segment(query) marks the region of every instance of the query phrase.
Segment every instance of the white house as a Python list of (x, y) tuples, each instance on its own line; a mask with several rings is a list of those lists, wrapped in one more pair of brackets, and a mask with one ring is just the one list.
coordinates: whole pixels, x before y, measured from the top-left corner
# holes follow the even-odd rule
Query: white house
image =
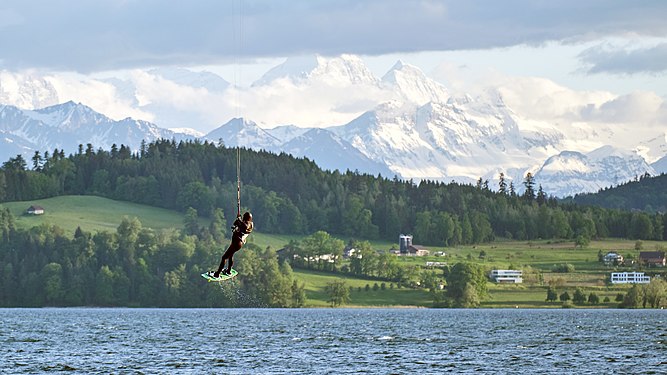
[(40, 206), (36, 205), (31, 205), (27, 210), (27, 214), (32, 215), (40, 215), (44, 214), (44, 208)]
[(523, 283), (522, 274), (522, 270), (492, 270), (489, 275), (490, 279), (498, 283)]
[(603, 262), (607, 265), (616, 265), (621, 264), (624, 262), (624, 258), (622, 255), (615, 252), (608, 252), (603, 258)]
[(645, 283), (650, 283), (650, 276), (645, 276), (643, 272), (615, 272), (611, 274), (611, 284)]

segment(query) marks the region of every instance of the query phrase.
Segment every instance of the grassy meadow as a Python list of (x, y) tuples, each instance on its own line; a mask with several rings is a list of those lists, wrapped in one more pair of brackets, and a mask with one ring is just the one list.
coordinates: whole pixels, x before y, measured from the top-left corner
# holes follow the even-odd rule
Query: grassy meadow
[[(443, 256), (413, 257), (399, 257), (399, 263), (425, 267), (427, 262), (441, 262), (451, 265), (464, 261), (479, 263), (487, 269), (520, 269), (524, 271), (524, 283), (517, 285), (500, 285), (489, 282), (489, 296), (482, 301), (482, 307), (519, 307), (528, 308), (561, 307), (561, 302), (545, 302), (547, 285), (554, 285), (558, 294), (567, 291), (571, 296), (577, 287), (583, 288), (586, 295), (594, 291), (602, 300), (609, 296), (610, 303), (601, 303), (595, 307), (616, 307), (615, 297), (619, 293), (624, 293), (630, 286), (608, 286), (606, 281), (613, 270), (598, 262), (598, 252), (618, 251), (627, 258), (637, 259), (639, 254), (635, 241), (614, 239), (591, 242), (587, 248), (576, 248), (572, 241), (501, 241), (473, 246), (445, 247), (429, 247), (431, 253), (444, 252)], [(72, 235), (78, 226), (88, 232), (105, 231), (115, 231), (124, 217), (137, 217), (143, 226), (158, 230), (183, 227), (183, 214), (169, 210), (93, 196), (63, 196), (40, 200), (2, 203), (0, 207), (8, 207), (16, 218), (16, 225), (23, 229), (46, 224), (57, 225)], [(365, 307), (394, 306), (429, 307), (432, 303), (428, 292), (420, 289), (400, 288), (392, 282), (349, 277), (344, 275), (296, 269), (294, 274), (305, 286), (309, 307), (327, 307), (326, 283), (343, 278), (350, 291), (350, 306)], [(269, 246), (275, 249), (281, 248), (291, 240), (300, 240), (304, 236), (275, 235), (257, 232), (250, 236), (249, 241), (263, 248)], [(642, 250), (665, 250), (667, 242), (642, 241)], [(379, 251), (387, 251), (398, 246), (397, 242), (371, 241), (372, 246)], [(45, 207), (45, 215), (29, 216), (23, 213), (32, 204)], [(568, 263), (574, 266), (575, 271), (570, 273), (553, 272), (555, 266)], [(631, 271), (635, 269), (627, 268), (618, 271)], [(377, 291), (372, 287), (377, 283)]]
[[(115, 231), (125, 216), (130, 218), (137, 217), (141, 222), (143, 227), (147, 227), (155, 229), (183, 228), (183, 215), (175, 211), (133, 203), (113, 200), (95, 196), (60, 196), (38, 200), (0, 203), (0, 208), (8, 208), (15, 217), (17, 227), (25, 229), (44, 224), (57, 225), (72, 235), (79, 225), (86, 232), (109, 231)], [(42, 215), (33, 216), (24, 214), (30, 205), (38, 205), (43, 207), (46, 212)]]

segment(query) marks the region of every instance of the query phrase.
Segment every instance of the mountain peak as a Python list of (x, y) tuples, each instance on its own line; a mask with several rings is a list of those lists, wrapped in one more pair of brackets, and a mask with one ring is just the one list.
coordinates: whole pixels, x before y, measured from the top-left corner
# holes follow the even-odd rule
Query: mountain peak
[(429, 78), (417, 67), (398, 60), (394, 65), (382, 78), (382, 83), (387, 86), (396, 90), (402, 99), (412, 102), (418, 105), (423, 105), (429, 102), (445, 103), (448, 99), (449, 95), (445, 87), (441, 84)]
[(208, 71), (195, 72), (188, 69), (176, 67), (163, 67), (159, 68), (153, 69), (147, 73), (158, 76), (175, 83), (181, 85), (198, 88), (204, 88), (211, 92), (222, 92), (229, 87), (230, 83), (218, 75)]
[(326, 58), (319, 55), (314, 55), (294, 57), (290, 57), (283, 63), (271, 69), (251, 86), (260, 86), (267, 85), (276, 80), (281, 79), (289, 79), (293, 84), (306, 85), (315, 82), (320, 82), (330, 85), (335, 86), (355, 84), (366, 84), (377, 85), (378, 81), (358, 56), (345, 54), (332, 58)]
[(397, 70), (401, 70), (405, 65), (403, 61), (399, 59), (390, 70), (390, 71)]

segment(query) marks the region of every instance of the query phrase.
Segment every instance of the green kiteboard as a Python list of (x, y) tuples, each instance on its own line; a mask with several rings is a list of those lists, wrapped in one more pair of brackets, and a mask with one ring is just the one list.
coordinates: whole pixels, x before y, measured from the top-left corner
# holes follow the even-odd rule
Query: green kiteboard
[(225, 275), (221, 273), (219, 277), (215, 278), (210, 276), (206, 273), (202, 273), (201, 276), (207, 280), (209, 282), (218, 282), (227, 280), (235, 277), (238, 273), (236, 270), (232, 269), (230, 273), (230, 275)]

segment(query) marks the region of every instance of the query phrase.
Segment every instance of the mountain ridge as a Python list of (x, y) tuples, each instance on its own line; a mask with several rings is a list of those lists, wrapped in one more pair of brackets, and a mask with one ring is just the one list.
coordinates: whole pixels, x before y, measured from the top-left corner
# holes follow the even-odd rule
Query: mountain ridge
[[(396, 176), (403, 179), (473, 182), (479, 178), (488, 179), (494, 187), (501, 172), (519, 188), (526, 173), (530, 172), (549, 194), (564, 196), (585, 192), (638, 175), (664, 172), (664, 157), (650, 165), (639, 155), (658, 155), (667, 149), (664, 133), (630, 148), (618, 145), (623, 154), (618, 158), (604, 162), (590, 156), (563, 162), (569, 151), (586, 154), (603, 146), (616, 133), (610, 130), (564, 126), (528, 121), (506, 104), (500, 92), (492, 89), (475, 96), (464, 93), (450, 93), (447, 88), (427, 76), (416, 67), (399, 60), (378, 80), (359, 58), (350, 54), (333, 58), (313, 57), (291, 59), (269, 71), (251, 86), (256, 90), (270, 90), (278, 82), (288, 81), (295, 87), (331, 86), (351, 91), (371, 87), (375, 90), (384, 90), (385, 98), (347, 122), (328, 126), (319, 131), (278, 123), (259, 125), (249, 118), (229, 120), (202, 136), (183, 127), (189, 112), (156, 104), (143, 107), (162, 113), (155, 118), (168, 120), (166, 129), (154, 123), (128, 118), (116, 122), (88, 107), (71, 102), (45, 107), (50, 109), (11, 110), (1, 106), (0, 132), (1, 157), (6, 159), (22, 149), (27, 157), (36, 150), (66, 148), (73, 151), (79, 143), (93, 143), (97, 147), (109, 147), (112, 143), (125, 144), (136, 151), (143, 139), (149, 141), (157, 138), (190, 139), (197, 137), (228, 145), (262, 149), (277, 153), (290, 152), (312, 159), (326, 169), (345, 169)], [(147, 75), (182, 86), (216, 91), (220, 95), (233, 88), (226, 81), (208, 72), (194, 73), (184, 69), (152, 69)], [(112, 81), (129, 99), (137, 101), (136, 92), (129, 81)], [(557, 164), (566, 169), (569, 164), (584, 169), (579, 174), (566, 170), (554, 173)], [(584, 146), (578, 142), (590, 139)]]

